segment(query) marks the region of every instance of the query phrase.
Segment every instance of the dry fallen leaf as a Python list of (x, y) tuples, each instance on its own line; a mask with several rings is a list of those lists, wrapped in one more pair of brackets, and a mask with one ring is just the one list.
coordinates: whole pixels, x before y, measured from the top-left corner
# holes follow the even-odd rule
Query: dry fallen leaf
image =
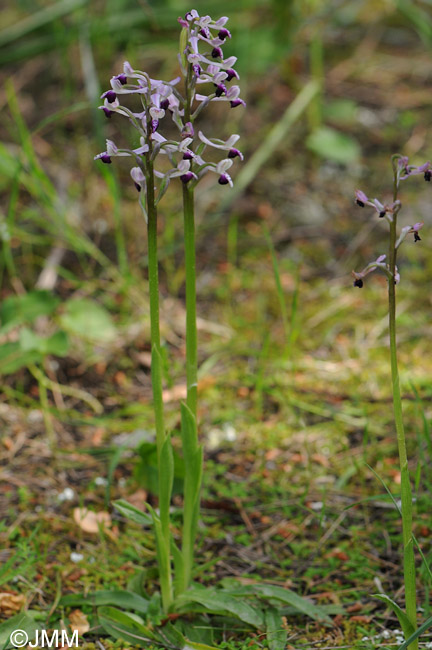
[(0, 592), (0, 614), (7, 616), (12, 616), (18, 612), (24, 607), (26, 600), (24, 595), (11, 592)]
[(74, 508), (73, 515), (74, 520), (84, 532), (92, 534), (97, 534), (101, 528), (109, 528), (111, 525), (111, 518), (108, 512), (96, 512), (90, 511), (86, 508)]
[(69, 621), (72, 631), (77, 631), (79, 636), (83, 635), (90, 630), (90, 626), (87, 617), (81, 610), (77, 609), (71, 612), (69, 616)]

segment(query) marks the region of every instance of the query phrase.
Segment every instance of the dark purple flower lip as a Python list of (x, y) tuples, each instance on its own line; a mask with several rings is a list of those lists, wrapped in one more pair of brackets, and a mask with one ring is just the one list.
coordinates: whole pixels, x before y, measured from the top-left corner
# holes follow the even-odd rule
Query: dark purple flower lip
[(230, 68), (231, 69), (226, 70), (227, 78), (228, 83), (230, 81), (234, 78), (239, 79), (239, 75), (238, 74), (234, 69)]
[(228, 158), (233, 158), (237, 157), (237, 156), (241, 158), (242, 156), (241, 152), (237, 149), (235, 148), (231, 148), (233, 149), (230, 149), (228, 154)]
[(162, 99), (160, 103), (160, 107), (161, 109), (166, 110), (169, 108), (169, 101), (166, 97), (165, 99)]
[(201, 75), (202, 70), (200, 65), (196, 63), (196, 64), (193, 65), (192, 68), (194, 75), (198, 77)]
[(426, 170), (424, 174), (424, 177), (425, 181), (430, 182), (432, 177), (432, 171), (430, 170)]
[(246, 103), (242, 100), (239, 98), (235, 99), (230, 101), (231, 108), (234, 108), (241, 105), (246, 106)]
[(105, 98), (106, 98), (109, 103), (113, 103), (116, 99), (116, 93), (112, 90), (108, 90), (100, 97)]
[(218, 37), (222, 40), (224, 40), (227, 38), (231, 38), (231, 33), (226, 28), (222, 28), (218, 33)]
[(224, 185), (229, 184), (229, 179), (227, 175), (225, 174), (223, 174), (219, 177), (218, 182), (219, 184)]
[(155, 119), (154, 118), (151, 122), (151, 125), (152, 133), (155, 133), (157, 131), (159, 124), (159, 120)]
[(103, 154), (100, 156), (100, 160), (104, 163), (107, 164), (111, 164), (112, 161), (110, 156), (107, 154)]
[(218, 97), (222, 96), (222, 95), (227, 93), (227, 89), (225, 85), (221, 83), (221, 84), (216, 85), (215, 95)]
[(138, 183), (134, 182), (135, 187), (139, 193), (141, 191), (141, 187)]
[(356, 279), (353, 284), (354, 287), (362, 288), (364, 283), (362, 279)]
[(122, 73), (118, 75), (114, 78), (117, 80), (123, 85), (126, 85), (127, 83), (127, 78), (126, 74)]
[(104, 113), (107, 118), (111, 118), (111, 117), (114, 112), (105, 107), (102, 107), (102, 109)]
[(193, 153), (191, 151), (187, 150), (183, 155), (183, 160), (192, 160), (194, 157)]
[(194, 179), (194, 174), (192, 172), (188, 172), (179, 177), (184, 184), (187, 184), (193, 177)]
[(214, 58), (223, 58), (223, 52), (221, 48), (219, 47), (215, 47), (212, 51), (211, 55), (213, 59)]

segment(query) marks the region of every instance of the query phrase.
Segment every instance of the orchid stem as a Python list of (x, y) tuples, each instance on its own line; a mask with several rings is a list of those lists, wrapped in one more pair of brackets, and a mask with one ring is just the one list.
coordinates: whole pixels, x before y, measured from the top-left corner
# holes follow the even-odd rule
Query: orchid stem
[[(396, 277), (396, 261), (397, 211), (390, 224), (389, 270), (392, 276), (388, 283), (390, 355), (391, 365), (393, 402), (401, 475), (401, 499), (403, 546), (403, 563), (406, 613), (415, 631), (417, 629), (416, 610), (416, 588), (414, 551), (412, 531), (412, 494), (408, 467), (399, 378), (397, 355), (396, 328), (396, 286), (394, 278)], [(397, 169), (395, 175), (393, 200), (397, 201), (398, 186)], [(419, 641), (415, 640), (410, 645), (408, 650), (417, 650)]]

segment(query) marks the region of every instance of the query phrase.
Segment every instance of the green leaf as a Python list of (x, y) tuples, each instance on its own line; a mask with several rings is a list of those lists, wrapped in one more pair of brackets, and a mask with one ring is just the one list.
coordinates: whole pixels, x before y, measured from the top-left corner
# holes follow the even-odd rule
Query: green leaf
[(361, 153), (361, 148), (357, 141), (350, 137), (342, 133), (328, 127), (320, 127), (309, 135), (305, 143), (309, 149), (321, 157), (328, 160), (332, 160), (339, 163), (347, 165), (360, 159)]
[(0, 331), (2, 334), (19, 325), (26, 323), (32, 323), (40, 316), (49, 316), (54, 312), (59, 303), (59, 299), (47, 291), (32, 291), (26, 294), (18, 296), (11, 296), (2, 301), (0, 309), (0, 318), (2, 326)]
[(130, 520), (140, 525), (144, 526), (153, 525), (153, 520), (151, 516), (143, 512), (125, 500), (121, 499), (113, 502), (113, 506), (125, 517)]
[(396, 615), (402, 628), (405, 638), (407, 638), (414, 633), (414, 628), (406, 613), (401, 609), (399, 605), (388, 596), (384, 594), (374, 594), (374, 597), (384, 602), (387, 606), (391, 608)]
[(37, 630), (40, 629), (40, 624), (37, 624), (32, 616), (27, 612), (22, 612), (10, 618), (0, 625), (0, 649), (5, 650), (14, 647), (12, 643), (10, 643), (10, 635), (16, 630), (22, 630), (28, 634), (29, 641), (33, 641)]
[(413, 642), (424, 632), (430, 627), (432, 626), (432, 617), (429, 617), (404, 643), (396, 650), (406, 650), (410, 645)]
[(127, 610), (132, 610), (141, 614), (146, 614), (148, 609), (148, 601), (140, 596), (132, 592), (124, 590), (104, 590), (102, 591), (97, 591), (86, 596), (78, 594), (68, 594), (60, 599), (59, 604), (65, 606), (79, 606), (84, 604), (88, 604), (99, 607), (109, 605), (117, 606)]
[(183, 606), (190, 602), (198, 603), (202, 606), (209, 612), (214, 613), (227, 612), (232, 614), (236, 617), (254, 627), (259, 628), (264, 626), (264, 617), (262, 611), (229, 594), (209, 588), (191, 588), (186, 592), (177, 598), (177, 604)]
[(41, 337), (26, 327), (24, 327), (20, 330), (19, 337), (20, 348), (25, 352), (35, 351), (43, 356), (48, 355), (53, 355), (63, 357), (67, 354), (69, 347), (69, 340), (67, 334), (61, 330), (56, 332), (51, 337)]
[(169, 436), (167, 436), (161, 448), (160, 463), (159, 497), (159, 504), (161, 520), (165, 525), (164, 519), (169, 518), (169, 511), (171, 499), (174, 475), (174, 465), (172, 444)]
[(127, 614), (118, 609), (108, 606), (103, 606), (98, 609), (98, 615), (100, 623), (106, 632), (116, 639), (124, 640), (130, 643), (134, 646), (147, 647), (150, 640), (155, 640), (155, 636), (151, 630), (145, 626), (139, 618), (135, 615)]
[(43, 360), (43, 356), (39, 352), (35, 350), (27, 352), (22, 350), (19, 342), (17, 340), (13, 342), (7, 342), (0, 346), (0, 375), (12, 374), (21, 368), (25, 367), (30, 364), (37, 363)]
[[(137, 481), (147, 490), (153, 494), (158, 495), (159, 493), (158, 469), (157, 462), (157, 447), (155, 443), (145, 442), (138, 447), (139, 461), (134, 471), (134, 475)], [(174, 480), (172, 494), (183, 494), (183, 485), (185, 473), (184, 461), (177, 451), (173, 449), (174, 471)]]
[(279, 586), (263, 584), (254, 584), (228, 590), (237, 596), (252, 595), (267, 599), (274, 599), (280, 601), (293, 607), (298, 611), (308, 616), (314, 620), (323, 621), (331, 624), (332, 622), (330, 618), (324, 610), (320, 606), (316, 605), (308, 599), (301, 596), (292, 591)]
[(61, 316), (60, 321), (64, 329), (72, 333), (85, 339), (97, 342), (110, 342), (116, 337), (117, 332), (109, 313), (103, 306), (91, 300), (84, 298), (75, 298), (67, 301), (64, 312)]
[(266, 628), (266, 634), (269, 650), (284, 650), (287, 642), (287, 630), (283, 628), (281, 616), (275, 608), (269, 607), (264, 612)]

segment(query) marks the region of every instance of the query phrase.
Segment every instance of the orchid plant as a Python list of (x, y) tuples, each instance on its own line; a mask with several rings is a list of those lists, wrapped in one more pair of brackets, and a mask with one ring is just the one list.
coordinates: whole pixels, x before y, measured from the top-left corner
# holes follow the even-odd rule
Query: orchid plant
[(380, 270), (386, 275), (388, 284), (389, 324), (390, 356), (394, 415), (401, 474), (401, 506), (403, 537), (403, 566), (405, 593), (405, 611), (396, 603), (386, 596), (376, 596), (386, 602), (397, 615), (406, 639), (410, 650), (417, 650), (416, 589), (414, 547), (415, 539), (413, 535), (412, 518), (412, 494), (406, 447), (398, 369), (396, 334), (396, 287), (400, 281), (400, 276), (396, 262), (399, 248), (407, 236), (412, 234), (415, 243), (421, 240), (419, 233), (424, 224), (420, 222), (402, 227), (398, 235), (397, 218), (402, 206), (399, 196), (400, 182), (416, 175), (423, 175), (425, 181), (430, 182), (432, 177), (432, 166), (429, 161), (420, 166), (410, 165), (408, 157), (397, 154), (392, 156), (393, 180), (393, 197), (391, 203), (384, 204), (375, 198), (371, 200), (362, 190), (355, 190), (355, 203), (362, 208), (368, 207), (373, 208), (380, 218), (386, 220), (389, 226), (389, 249), (388, 258), (384, 253), (370, 263), (360, 272), (352, 271), (355, 287), (362, 288), (364, 279), (367, 275), (375, 270)]
[[(159, 514), (150, 508), (156, 533), (161, 588), (164, 611), (169, 611), (174, 595), (179, 595), (190, 585), (193, 565), (193, 552), (198, 518), (202, 471), (202, 446), (197, 443), (197, 350), (194, 197), (195, 187), (207, 172), (216, 172), (220, 185), (233, 185), (229, 172), (235, 158), (243, 159), (243, 154), (234, 146), (240, 137), (234, 133), (226, 141), (208, 137), (200, 131), (196, 134), (194, 123), (204, 108), (212, 102), (227, 102), (231, 108), (245, 105), (238, 85), (229, 85), (238, 75), (234, 68), (236, 57), (225, 58), (222, 47), (232, 34), (226, 28), (227, 16), (215, 21), (208, 16), (200, 17), (195, 9), (178, 20), (182, 28), (179, 60), (181, 75), (169, 82), (152, 79), (147, 73), (133, 68), (128, 61), (124, 63), (123, 72), (111, 78), (111, 88), (102, 94), (104, 104), (100, 108), (109, 119), (114, 114), (126, 117), (138, 133), (139, 146), (133, 149), (121, 148), (108, 139), (106, 150), (94, 158), (110, 165), (113, 157), (132, 157), (134, 164), (130, 171), (147, 224), (152, 358), (152, 378), (159, 480)], [(182, 442), (185, 466), (182, 547), (178, 548), (171, 536), (169, 511), (173, 480), (173, 454), (170, 435), (165, 431), (160, 347), (157, 233), (157, 206), (173, 178), (180, 180), (183, 189), (184, 233), (186, 282), (186, 359), (187, 401), (182, 406)], [(207, 149), (216, 149), (224, 156), (219, 162), (207, 161), (203, 158)], [(167, 117), (171, 117), (179, 137), (165, 137)], [(137, 95), (140, 103), (138, 110), (133, 110), (119, 101)], [(173, 581), (171, 562), (173, 557), (176, 577)], [(183, 81), (181, 91), (177, 87)]]
[[(203, 451), (197, 434), (197, 342), (194, 191), (203, 176), (209, 172), (216, 173), (219, 185), (234, 185), (229, 172), (236, 159), (243, 160), (243, 154), (236, 147), (239, 136), (235, 133), (225, 140), (205, 134), (195, 126), (197, 118), (212, 102), (224, 102), (230, 109), (245, 106), (237, 81), (239, 76), (235, 69), (236, 56), (224, 57), (223, 47), (231, 37), (226, 16), (216, 20), (192, 10), (178, 20), (181, 27), (179, 61), (181, 75), (169, 81), (156, 80), (125, 62), (121, 73), (111, 78), (111, 88), (102, 94), (103, 104), (100, 108), (109, 120), (114, 116), (125, 117), (137, 132), (136, 146), (122, 149), (108, 139), (106, 149), (94, 158), (110, 165), (114, 157), (127, 157), (132, 159), (131, 175), (147, 225), (152, 362), (151, 368), (157, 451), (159, 509), (147, 505), (150, 516), (134, 508), (125, 501), (116, 501), (115, 506), (123, 514), (138, 523), (154, 526), (161, 597), (161, 617), (192, 610), (234, 616), (253, 627), (274, 629), (276, 619), (280, 628), (271, 633), (286, 637), (274, 606), (267, 616), (259, 607), (246, 604), (245, 600), (269, 599), (292, 607), (315, 619), (331, 621), (321, 608), (294, 593), (279, 587), (259, 585), (240, 588), (225, 585), (223, 591), (191, 585), (194, 567), (194, 549), (198, 523), (203, 466)], [(165, 428), (162, 386), (161, 342), (159, 320), (158, 240), (157, 235), (158, 205), (172, 180), (181, 184), (183, 199), (186, 297), (186, 364), (187, 398), (181, 406), (181, 436), (185, 473), (183, 492), (183, 521), (180, 547), (173, 535), (170, 513), (174, 468), (171, 435)], [(109, 633), (132, 642), (154, 640), (176, 647), (186, 647), (179, 633), (165, 618), (163, 633), (143, 624), (124, 612), (111, 607), (101, 607), (99, 614), (100, 622)], [(206, 156), (211, 150), (222, 157), (216, 162)], [(141, 613), (147, 608), (141, 605), (134, 610)], [(188, 640), (188, 648), (194, 644)]]

